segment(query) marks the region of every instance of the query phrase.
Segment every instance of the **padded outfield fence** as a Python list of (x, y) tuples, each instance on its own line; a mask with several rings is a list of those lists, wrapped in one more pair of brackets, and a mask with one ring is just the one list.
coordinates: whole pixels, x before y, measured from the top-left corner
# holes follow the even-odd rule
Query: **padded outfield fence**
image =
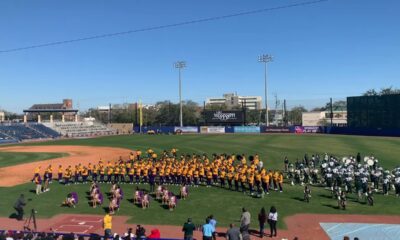
[(186, 133), (199, 134), (216, 134), (237, 133), (258, 134), (281, 133), (304, 134), (312, 133), (317, 134), (333, 134), (352, 135), (375, 136), (381, 136), (400, 137), (400, 129), (363, 128), (337, 127), (308, 126), (271, 127), (261, 126), (188, 126), (182, 127), (166, 126), (156, 127), (150, 126), (140, 127), (134, 127), (134, 133), (155, 134), (172, 134), (181, 133), (188, 134)]

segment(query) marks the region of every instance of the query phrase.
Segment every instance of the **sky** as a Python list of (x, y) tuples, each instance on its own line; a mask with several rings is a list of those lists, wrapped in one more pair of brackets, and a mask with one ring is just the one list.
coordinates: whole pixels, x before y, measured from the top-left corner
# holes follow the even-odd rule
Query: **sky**
[(273, 105), (275, 93), (280, 100), (286, 99), (289, 107), (302, 104), (308, 108), (326, 104), (331, 96), (335, 101), (358, 95), (372, 88), (392, 87), (400, 88), (400, 0), (330, 0), (310, 5), (267, 11), (262, 13), (137, 33), (12, 52), (1, 51), (33, 45), (164, 25), (255, 10), (284, 6), (310, 0), (190, 0), (138, 0), (120, 1), (90, 0), (86, 1), (68, 0), (53, 1), (49, 0), (26, 1), (18, 0), (1, 0), (0, 5), (0, 109), (19, 113), (36, 103), (59, 103), (64, 97), (73, 99), (75, 108), (84, 111), (91, 107), (138, 101), (149, 104), (164, 100), (179, 101), (178, 82), (178, 71), (173, 66), (174, 61), (185, 60), (188, 66), (182, 71), (182, 89), (183, 99), (197, 101), (200, 105), (208, 97), (222, 96), (223, 93), (236, 92), (240, 95), (251, 95), (264, 96), (264, 66), (256, 60), (260, 54), (271, 54), (275, 58), (268, 66), (268, 102)]

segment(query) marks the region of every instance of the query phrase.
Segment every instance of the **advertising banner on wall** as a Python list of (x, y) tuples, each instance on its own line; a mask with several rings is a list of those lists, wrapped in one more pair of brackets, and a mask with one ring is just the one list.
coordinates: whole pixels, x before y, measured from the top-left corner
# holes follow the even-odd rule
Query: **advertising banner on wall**
[(266, 127), (267, 126), (263, 127), (261, 132), (264, 133), (289, 133), (291, 132), (289, 127), (277, 127), (273, 126), (272, 128), (272, 126)]
[(200, 127), (200, 133), (225, 133), (225, 127), (221, 126), (202, 126), (204, 127)]
[(295, 126), (295, 133), (320, 133), (322, 132), (322, 128), (318, 126)]
[(217, 123), (221, 124), (226, 123), (242, 123), (243, 121), (243, 112), (241, 111), (237, 111), (231, 110), (233, 111), (205, 111), (205, 118), (207, 123)]
[(186, 127), (174, 127), (175, 134), (176, 133), (198, 133), (198, 127), (194, 126), (195, 127), (188, 126), (184, 126)]
[(258, 126), (234, 126), (234, 133), (260, 133), (260, 127)]

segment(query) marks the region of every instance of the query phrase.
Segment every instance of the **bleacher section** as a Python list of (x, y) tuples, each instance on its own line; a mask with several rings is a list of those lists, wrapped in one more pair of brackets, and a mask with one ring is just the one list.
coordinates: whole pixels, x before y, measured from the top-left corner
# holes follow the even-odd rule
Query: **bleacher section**
[(56, 138), (61, 136), (58, 132), (52, 129), (47, 127), (42, 124), (32, 123), (30, 123), (29, 126), (30, 127), (35, 130), (41, 133), (46, 136), (53, 138)]
[(108, 127), (100, 123), (94, 122), (55, 122), (53, 123), (45, 123), (46, 126), (53, 129), (62, 135), (68, 137), (90, 137), (95, 136), (112, 135), (116, 134), (116, 131), (112, 129), (106, 128)]
[(58, 133), (40, 124), (35, 124), (37, 123), (31, 124), (9, 123), (2, 123), (0, 126), (0, 140), (9, 140), (7, 141), (0, 141), (3, 143), (10, 141), (12, 142), (28, 140), (44, 139), (55, 138), (60, 136)]
[(17, 140), (1, 132), (0, 133), (0, 144), (11, 143), (19, 142)]

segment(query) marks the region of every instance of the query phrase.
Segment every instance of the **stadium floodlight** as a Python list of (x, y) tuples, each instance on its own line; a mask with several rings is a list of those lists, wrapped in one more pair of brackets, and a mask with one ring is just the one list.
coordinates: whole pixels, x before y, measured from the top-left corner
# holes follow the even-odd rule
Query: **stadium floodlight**
[(179, 69), (179, 93), (180, 111), (180, 127), (183, 127), (183, 121), (182, 104), (182, 99), (181, 76), (181, 69), (185, 68), (186, 66), (186, 62), (184, 61), (178, 61), (174, 63), (174, 67)]
[(273, 56), (269, 54), (263, 54), (259, 56), (258, 59), (259, 62), (264, 63), (265, 67), (264, 77), (265, 83), (265, 110), (266, 108), (265, 120), (266, 126), (269, 126), (268, 110), (268, 106), (267, 89), (267, 63), (273, 61)]

